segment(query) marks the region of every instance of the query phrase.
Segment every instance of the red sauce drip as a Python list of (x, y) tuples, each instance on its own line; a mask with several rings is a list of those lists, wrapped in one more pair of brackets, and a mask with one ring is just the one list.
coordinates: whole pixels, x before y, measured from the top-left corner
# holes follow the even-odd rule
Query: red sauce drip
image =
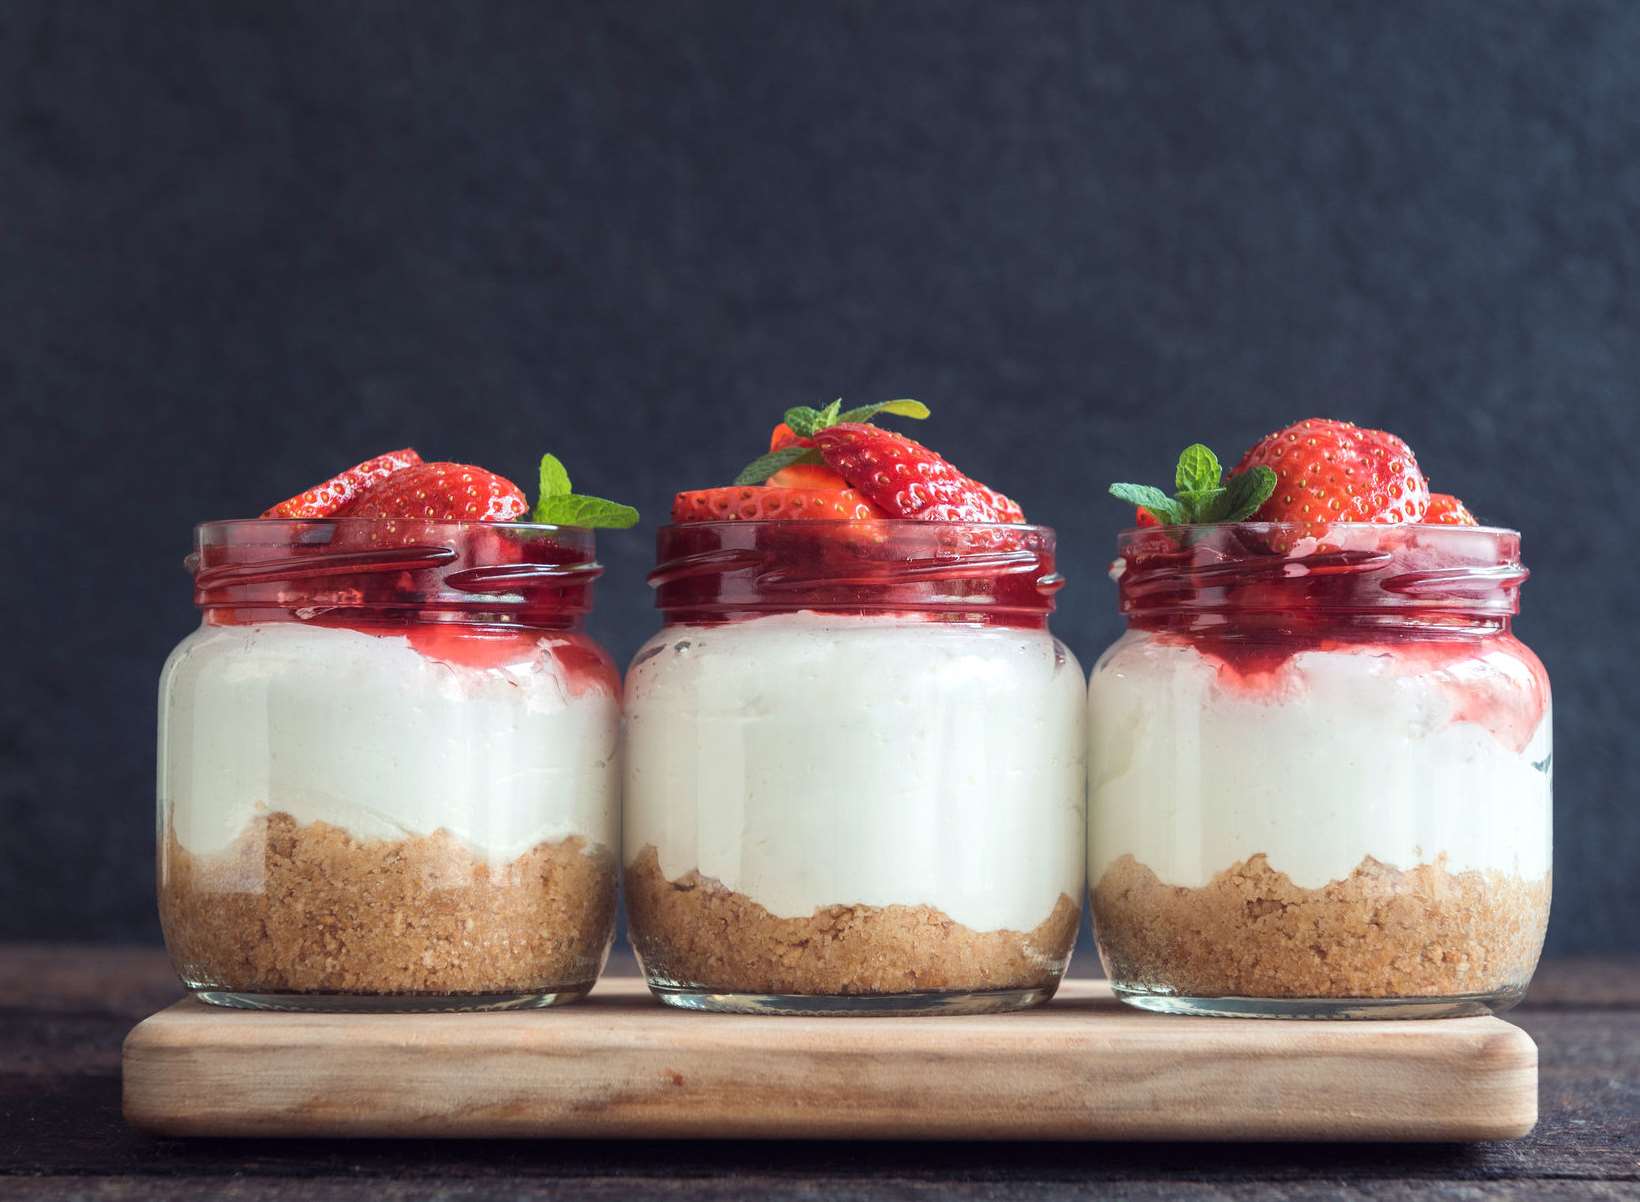
[[(612, 660), (593, 640), (582, 634), (479, 627), (448, 623), (419, 623), (397, 633), (407, 634), (411, 646), (424, 656), (459, 667), (480, 670), (500, 669), (532, 662), (543, 652), (551, 657), (565, 675), (572, 697), (597, 690), (618, 697), (620, 692), (619, 676)], [(396, 632), (384, 629), (364, 629), (364, 633), (391, 634)]]
[(1547, 671), (1534, 653), (1511, 634), (1504, 634), (1489, 641), (1484, 657), (1487, 669), (1466, 680), (1467, 670), (1455, 666), (1450, 689), (1455, 707), (1453, 722), (1472, 722), (1482, 726), (1517, 753), (1525, 750), (1542, 721), (1550, 700), (1550, 686)]
[(515, 523), (396, 523), (363, 519), (262, 520), (209, 523), (196, 530), (196, 549), (188, 563), (196, 578), (196, 600), (212, 625), (289, 621), (386, 637), (404, 637), (422, 656), (458, 667), (489, 670), (527, 663), (545, 652), (564, 670), (573, 696), (596, 688), (619, 696), (619, 678), (612, 661), (578, 626), (590, 606), (592, 584), (602, 570), (594, 559), (591, 532)]
[(253, 613), (220, 609), (209, 612), (207, 624), (217, 626), (239, 626), (268, 621), (290, 621), (330, 629), (344, 629), (380, 638), (405, 638), (414, 650), (429, 659), (468, 670), (497, 670), (530, 663), (543, 654), (550, 656), (564, 674), (572, 697), (598, 690), (619, 697), (621, 680), (612, 660), (594, 640), (579, 632), (476, 625), (456, 622), (425, 622), (407, 619), (395, 622), (350, 620), (343, 611), (333, 611), (308, 619), (260, 611)]
[(577, 696), (590, 691), (601, 691), (619, 700), (622, 692), (621, 675), (615, 663), (595, 641), (580, 635), (555, 635), (552, 639), (552, 651), (568, 676), (572, 695)]
[(1301, 692), (1304, 682), (1290, 670), (1296, 655), (1312, 652), (1384, 657), (1393, 677), (1429, 677), (1451, 699), (1453, 722), (1477, 723), (1517, 754), (1527, 748), (1541, 723), (1550, 697), (1548, 674), (1534, 653), (1510, 633), (1443, 639), (1389, 633), (1373, 639), (1305, 639), (1279, 643), (1245, 641), (1223, 637), (1196, 637), (1164, 630), (1151, 636), (1170, 643), (1190, 646), (1212, 664), (1219, 687), (1234, 695), (1262, 699)]
[(1336, 541), (1300, 540), (1290, 527), (1245, 525), (1133, 531), (1121, 537), (1121, 556), (1113, 570), (1130, 627), (1191, 646), (1214, 662), (1221, 686), (1240, 694), (1266, 696), (1302, 687), (1288, 670), (1294, 656), (1311, 651), (1384, 656), (1395, 675), (1433, 677), (1453, 701), (1453, 721), (1479, 724), (1516, 752), (1525, 748), (1544, 717), (1550, 686), (1541, 661), (1508, 631), (1526, 573), (1519, 561), (1515, 532), (1467, 528), (1335, 526)]
[(534, 660), (541, 653), (543, 636), (539, 631), (477, 627), (449, 623), (411, 623), (398, 630), (344, 624), (365, 634), (408, 636), (409, 645), (425, 657), (460, 667), (481, 670), (497, 669)]

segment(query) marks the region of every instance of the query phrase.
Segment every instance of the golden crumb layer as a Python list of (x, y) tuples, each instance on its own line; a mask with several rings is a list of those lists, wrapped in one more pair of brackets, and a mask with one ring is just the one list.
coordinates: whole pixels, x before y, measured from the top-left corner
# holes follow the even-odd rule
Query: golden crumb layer
[(1524, 988), (1539, 958), (1549, 911), (1550, 878), (1532, 881), (1496, 872), (1448, 872), (1441, 862), (1400, 870), (1368, 857), (1346, 878), (1316, 889), (1298, 888), (1260, 854), (1232, 866), (1198, 889), (1168, 885), (1128, 854), (1104, 871), (1092, 894), (1095, 929), (1105, 966), (1114, 982), (1194, 997), (1321, 998), (1444, 997)]
[(1080, 905), (1062, 893), (1051, 913), (1033, 931), (974, 931), (930, 906), (833, 904), (802, 918), (777, 918), (752, 899), (692, 870), (677, 880), (666, 879), (653, 846), (646, 846), (626, 869), (625, 881), (630, 937), (649, 975), (686, 987), (737, 993), (827, 996), (1037, 988), (1057, 983), (1074, 942), (1080, 918)]
[(492, 865), (446, 831), (400, 840), (356, 840), (343, 829), (321, 822), (298, 824), (289, 813), (277, 812), (258, 818), (223, 852), (195, 856), (168, 833), (161, 864), (159, 902), (166, 943), (179, 973), (192, 987), (251, 993), (313, 993), (440, 996), (558, 992), (591, 985), (600, 970), (612, 935), (617, 900), (614, 858), (601, 848), (589, 853), (580, 837), (540, 844), (505, 865)]

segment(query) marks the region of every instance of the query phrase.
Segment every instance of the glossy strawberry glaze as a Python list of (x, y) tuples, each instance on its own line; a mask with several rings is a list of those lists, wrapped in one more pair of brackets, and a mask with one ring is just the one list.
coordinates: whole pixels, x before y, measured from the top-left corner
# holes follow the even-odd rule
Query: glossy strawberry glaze
[(1054, 533), (1046, 527), (885, 519), (857, 521), (728, 521), (675, 524), (658, 531), (657, 566), (649, 577), (660, 608), (671, 622), (718, 623), (779, 613), (892, 614), (908, 619), (1043, 629), (1064, 581), (1055, 568)]
[(1112, 572), (1129, 625), (1167, 644), (1188, 645), (1213, 664), (1220, 687), (1238, 695), (1276, 699), (1301, 693), (1304, 684), (1295, 659), (1312, 652), (1380, 657), (1390, 676), (1433, 680), (1451, 698), (1453, 721), (1480, 724), (1511, 750), (1524, 750), (1542, 721), (1551, 691), (1544, 665), (1509, 631), (1526, 571), (1519, 561), (1519, 536), (1512, 531), (1434, 526), (1340, 526), (1324, 540), (1294, 538), (1291, 527), (1239, 526), (1134, 530), (1124, 535)]
[(208, 625), (239, 625), (275, 621), (349, 630), (384, 638), (401, 637), (425, 657), (462, 668), (484, 670), (529, 663), (546, 651), (566, 674), (572, 696), (598, 689), (619, 696), (619, 675), (611, 659), (578, 627), (591, 602), (592, 583), (602, 570), (593, 558), (590, 532), (515, 524), (448, 523), (420, 525), (412, 543), (383, 548), (375, 533), (381, 523), (365, 519), (280, 521), (260, 520), (201, 525), (188, 566), (196, 577), (196, 597)]
[(268, 621), (295, 621), (309, 627), (348, 630), (381, 638), (405, 638), (413, 649), (428, 659), (463, 669), (494, 670), (531, 663), (544, 653), (551, 656), (565, 676), (571, 697), (598, 690), (619, 698), (621, 678), (613, 661), (592, 638), (577, 632), (407, 619), (385, 622), (349, 618), (344, 611), (332, 611), (306, 619), (286, 613), (216, 609), (206, 615), (207, 626), (247, 625)]
[(1532, 651), (1508, 632), (1441, 640), (1422, 637), (1382, 635), (1372, 639), (1306, 638), (1277, 642), (1248, 642), (1220, 636), (1195, 636), (1163, 631), (1152, 636), (1165, 643), (1187, 645), (1213, 664), (1219, 687), (1234, 695), (1272, 699), (1302, 696), (1303, 680), (1295, 665), (1296, 657), (1309, 653), (1361, 655), (1383, 658), (1386, 676), (1431, 679), (1450, 697), (1453, 721), (1481, 725), (1512, 751), (1523, 751), (1542, 722), (1550, 691), (1546, 670)]

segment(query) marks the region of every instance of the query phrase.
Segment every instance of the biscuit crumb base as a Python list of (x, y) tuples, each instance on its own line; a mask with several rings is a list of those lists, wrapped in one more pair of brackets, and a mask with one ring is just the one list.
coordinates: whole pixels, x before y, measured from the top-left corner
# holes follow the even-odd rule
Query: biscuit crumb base
[(612, 935), (617, 902), (614, 856), (577, 838), (541, 843), (507, 864), (492, 865), (447, 831), (399, 840), (357, 840), (343, 829), (323, 822), (300, 824), (287, 812), (276, 812), (257, 818), (222, 852), (195, 856), (166, 833), (158, 899), (167, 945), (178, 972), (192, 987), (247, 993), (446, 996), (561, 992), (590, 986), (600, 972)]
[(1539, 958), (1549, 912), (1550, 877), (1532, 881), (1496, 872), (1448, 872), (1441, 861), (1402, 871), (1367, 856), (1349, 877), (1316, 889), (1299, 888), (1260, 854), (1231, 866), (1200, 888), (1170, 886), (1128, 854), (1105, 870), (1092, 892), (1095, 931), (1108, 975), (1120, 985), (1188, 997), (1314, 998), (1432, 998), (1500, 992), (1525, 986)]
[(974, 931), (930, 906), (840, 904), (823, 907), (807, 917), (778, 918), (749, 897), (693, 870), (674, 881), (664, 877), (655, 847), (646, 845), (626, 869), (625, 884), (630, 936), (648, 974), (679, 986), (729, 993), (822, 996), (917, 993), (1040, 988), (1058, 981), (1075, 940), (1081, 905), (1062, 893), (1048, 916), (1033, 931)]

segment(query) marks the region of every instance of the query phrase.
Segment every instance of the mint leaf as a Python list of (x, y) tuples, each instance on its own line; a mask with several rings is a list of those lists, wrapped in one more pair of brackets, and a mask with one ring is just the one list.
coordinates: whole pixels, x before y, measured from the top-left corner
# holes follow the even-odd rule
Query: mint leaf
[(800, 438), (811, 438), (817, 431), (842, 422), (868, 422), (882, 412), (921, 420), (929, 416), (929, 409), (919, 401), (902, 399), (853, 408), (841, 413), (841, 397), (822, 409), (805, 406), (797, 406), (786, 410), (783, 421)]
[(1176, 469), (1175, 486), (1179, 493), (1207, 493), (1220, 487), (1222, 470), (1219, 460), (1211, 450), (1203, 444), (1197, 443), (1186, 448), (1179, 457)]
[(626, 528), (638, 522), (638, 512), (631, 507), (599, 498), (575, 495), (567, 469), (557, 457), (549, 453), (542, 456), (539, 473), (540, 493), (530, 519), (535, 523), (572, 526)]
[(639, 521), (638, 511), (630, 506), (595, 497), (570, 494), (560, 494), (551, 496), (543, 496), (538, 502), (532, 518), (538, 523), (589, 528), (629, 528)]
[(1209, 520), (1229, 522), (1243, 521), (1251, 517), (1274, 492), (1277, 482), (1275, 472), (1267, 466), (1259, 465), (1231, 476), (1228, 481), (1221, 515)]
[(1210, 524), (1223, 519), (1213, 515), (1221, 513), (1223, 509), (1228, 490), (1222, 486), (1206, 490), (1182, 492), (1175, 495), (1187, 512), (1190, 524)]
[(770, 452), (753, 461), (738, 474), (733, 483), (737, 486), (757, 485), (765, 483), (775, 473), (788, 466), (798, 463), (822, 463), (818, 452), (811, 448), (793, 445)]
[[(784, 423), (801, 439), (811, 438), (819, 431), (842, 422), (868, 422), (881, 412), (923, 420), (930, 415), (927, 406), (915, 400), (901, 399), (853, 408), (845, 412), (841, 411), (841, 397), (821, 409), (805, 406), (790, 407), (784, 414)], [(736, 486), (761, 485), (783, 468), (796, 464), (823, 464), (823, 459), (814, 448), (788, 446), (761, 456), (746, 466), (733, 481)]]
[(811, 437), (821, 424), (821, 411), (809, 406), (798, 406), (786, 410), (783, 421), (799, 437)]
[(568, 495), (573, 491), (567, 470), (557, 457), (549, 453), (542, 456), (539, 471), (539, 496), (543, 498)]
[(862, 406), (851, 409), (837, 417), (831, 424), (842, 422), (869, 422), (879, 414), (884, 413), (921, 420), (928, 418), (930, 414), (928, 407), (919, 401), (908, 399), (900, 399), (886, 402)]
[(1159, 521), (1165, 524), (1185, 524), (1189, 517), (1184, 505), (1161, 490), (1152, 486), (1124, 483), (1110, 485), (1109, 492), (1114, 496), (1148, 512)]
[(1205, 445), (1197, 443), (1186, 448), (1180, 455), (1175, 471), (1176, 497), (1185, 508), (1187, 522), (1194, 524), (1214, 521), (1210, 515), (1221, 509), (1226, 490), (1221, 483), (1222, 468), (1216, 455)]
[(1222, 480), (1222, 465), (1210, 448), (1198, 443), (1188, 447), (1180, 454), (1175, 473), (1176, 493), (1171, 498), (1159, 488), (1129, 484), (1110, 485), (1111, 494), (1143, 509), (1163, 524), (1212, 524), (1243, 521), (1255, 514), (1274, 491), (1276, 484), (1275, 472), (1261, 465)]

